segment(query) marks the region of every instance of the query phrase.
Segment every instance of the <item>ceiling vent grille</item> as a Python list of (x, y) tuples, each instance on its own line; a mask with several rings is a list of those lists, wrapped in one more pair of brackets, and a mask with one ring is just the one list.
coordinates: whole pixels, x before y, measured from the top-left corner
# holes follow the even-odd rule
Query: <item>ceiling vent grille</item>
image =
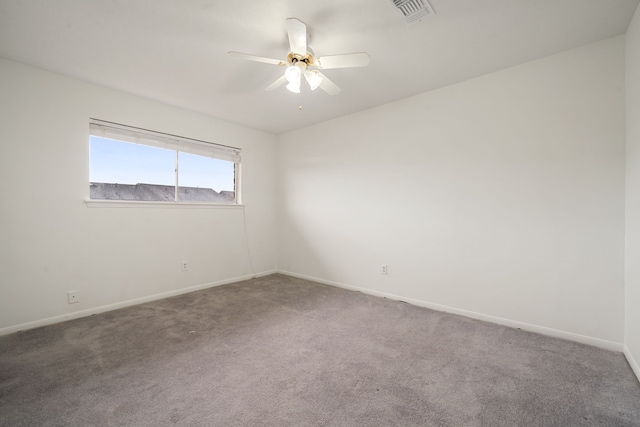
[(427, 0), (392, 0), (395, 7), (399, 9), (405, 18), (408, 22), (412, 22), (417, 20), (425, 16), (436, 14), (432, 7)]

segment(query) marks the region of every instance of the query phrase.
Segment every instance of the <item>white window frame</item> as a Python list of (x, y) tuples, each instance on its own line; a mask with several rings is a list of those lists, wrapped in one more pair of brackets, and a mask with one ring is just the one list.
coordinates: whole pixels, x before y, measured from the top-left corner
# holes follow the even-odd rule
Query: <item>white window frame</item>
[(180, 152), (234, 162), (234, 183), (235, 203), (227, 204), (204, 202), (182, 202), (178, 200), (178, 171), (179, 163), (176, 161), (175, 182), (175, 194), (174, 201), (151, 201), (86, 199), (87, 206), (114, 206), (118, 205), (127, 206), (143, 205), (147, 207), (160, 206), (227, 207), (242, 206), (241, 189), (241, 152), (240, 148), (154, 131), (91, 118), (89, 124), (89, 130), (90, 136), (94, 136), (176, 151), (176, 158)]

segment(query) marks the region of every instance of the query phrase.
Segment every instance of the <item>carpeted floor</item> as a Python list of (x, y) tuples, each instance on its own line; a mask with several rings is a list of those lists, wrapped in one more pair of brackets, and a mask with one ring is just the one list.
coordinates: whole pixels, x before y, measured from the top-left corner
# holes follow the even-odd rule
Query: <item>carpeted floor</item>
[(640, 426), (640, 385), (621, 354), (345, 290), (280, 275), (274, 275), (0, 337), (0, 426), (502, 426)]

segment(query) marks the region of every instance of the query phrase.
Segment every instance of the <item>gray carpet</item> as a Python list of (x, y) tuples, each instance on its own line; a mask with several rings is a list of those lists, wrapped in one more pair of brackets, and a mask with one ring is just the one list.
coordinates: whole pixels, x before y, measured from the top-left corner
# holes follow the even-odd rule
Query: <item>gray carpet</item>
[(279, 275), (274, 275), (0, 337), (0, 426), (507, 426), (640, 426), (640, 386), (621, 354), (319, 284)]

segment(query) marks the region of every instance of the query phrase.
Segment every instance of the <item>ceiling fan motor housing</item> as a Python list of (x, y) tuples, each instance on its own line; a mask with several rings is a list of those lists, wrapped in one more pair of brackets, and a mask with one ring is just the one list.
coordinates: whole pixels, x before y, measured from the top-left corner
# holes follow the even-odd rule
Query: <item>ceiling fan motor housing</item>
[(315, 59), (312, 54), (308, 52), (305, 56), (291, 52), (288, 56), (287, 59), (288, 63), (292, 65), (302, 62), (306, 64), (306, 66), (315, 66)]

